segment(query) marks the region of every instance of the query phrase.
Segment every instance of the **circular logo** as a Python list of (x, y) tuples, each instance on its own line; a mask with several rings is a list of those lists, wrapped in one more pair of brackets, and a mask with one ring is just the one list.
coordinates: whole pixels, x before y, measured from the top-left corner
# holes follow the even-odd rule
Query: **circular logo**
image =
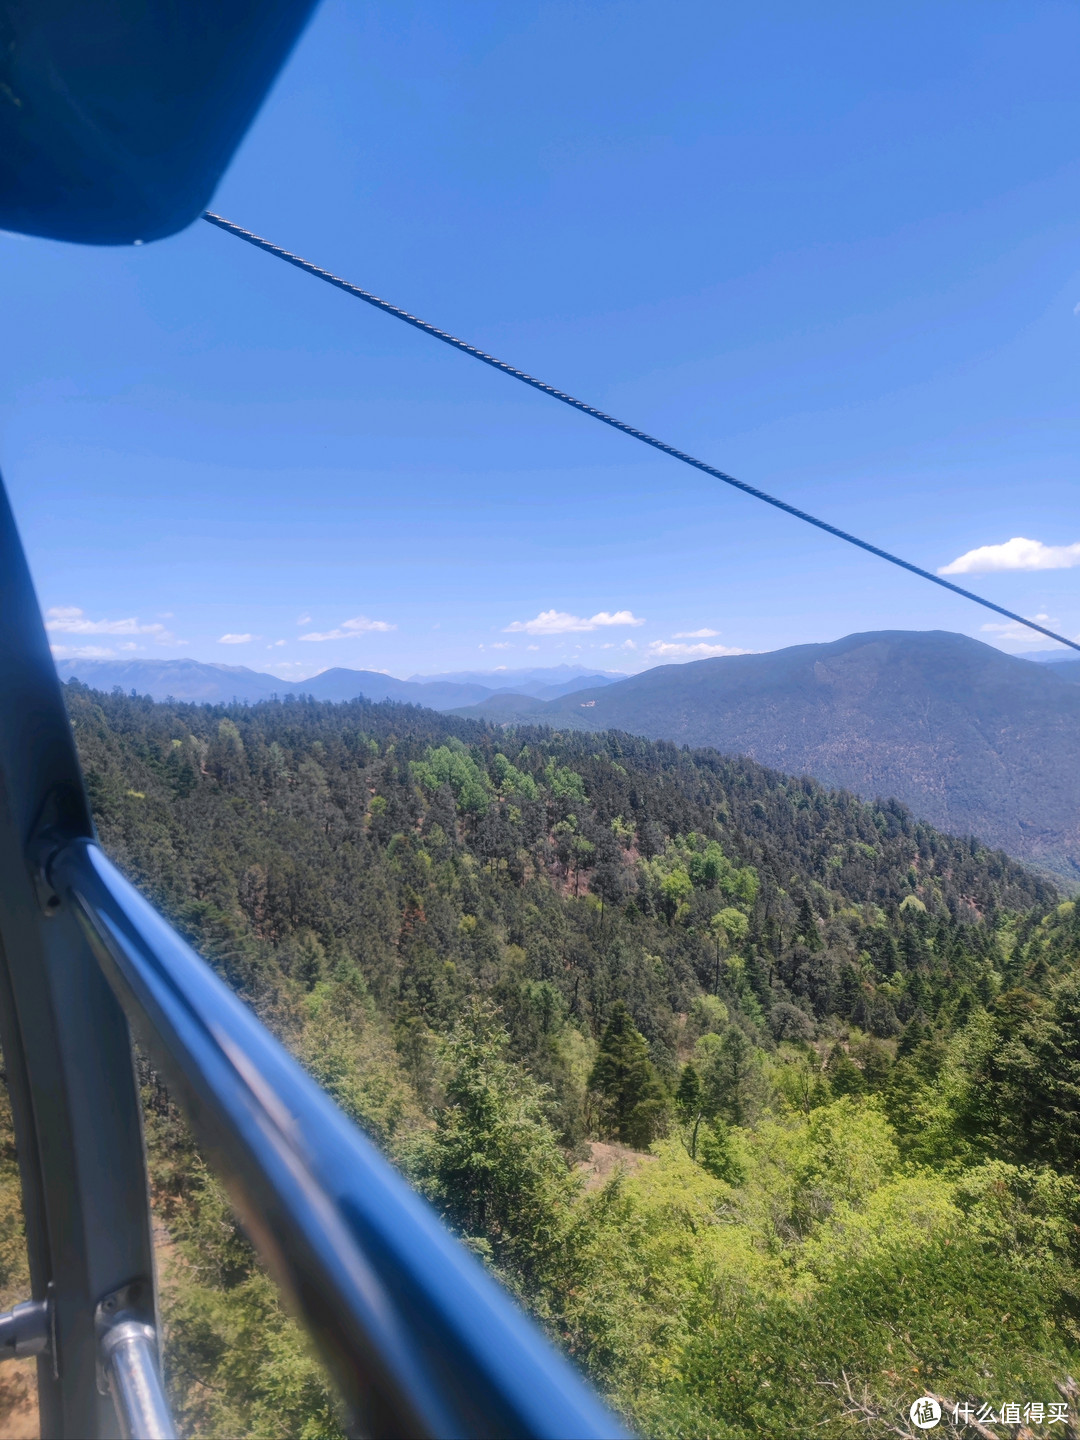
[(914, 1401), (909, 1410), (909, 1418), (914, 1425), (921, 1429), (930, 1429), (937, 1426), (941, 1418), (941, 1407), (938, 1401), (932, 1396), (924, 1396)]

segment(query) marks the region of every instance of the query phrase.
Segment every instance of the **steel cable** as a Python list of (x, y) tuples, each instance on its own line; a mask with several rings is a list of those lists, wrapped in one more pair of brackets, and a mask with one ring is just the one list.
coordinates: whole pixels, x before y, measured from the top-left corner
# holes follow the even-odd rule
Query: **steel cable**
[(1080, 644), (843, 530), (718, 469), (518, 369), (459, 338), (209, 210), (201, 217), (215, 226), (324, 281), (521, 382), (669, 456), (841, 540), (1075, 650), (1080, 651)]

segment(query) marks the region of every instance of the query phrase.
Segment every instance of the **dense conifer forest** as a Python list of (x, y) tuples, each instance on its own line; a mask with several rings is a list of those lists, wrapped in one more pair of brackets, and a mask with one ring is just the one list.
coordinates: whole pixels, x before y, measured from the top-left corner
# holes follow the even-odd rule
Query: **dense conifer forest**
[[(1024, 1422), (1035, 1434), (1066, 1434), (1048, 1421), (1080, 1359), (1080, 909), (1004, 854), (937, 832), (891, 801), (872, 804), (740, 760), (619, 735), (504, 729), (403, 706), (292, 701), (214, 708), (98, 694), (73, 683), (65, 690), (103, 845), (393, 1160), (643, 1435), (726, 1439), (905, 1434), (910, 1401), (927, 1392), (954, 1406), (1040, 1405)], [(162, 1226), (168, 1378), (185, 1435), (335, 1436), (334, 1404), (155, 1076), (142, 1069), (155, 1204)], [(16, 1179), (8, 1151), (0, 1175), (0, 1281), (20, 1283)]]

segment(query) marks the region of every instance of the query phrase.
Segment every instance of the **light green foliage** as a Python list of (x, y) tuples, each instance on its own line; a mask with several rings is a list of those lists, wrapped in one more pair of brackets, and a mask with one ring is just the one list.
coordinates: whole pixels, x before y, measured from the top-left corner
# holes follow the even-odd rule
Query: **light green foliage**
[(550, 792), (555, 798), (584, 804), (587, 798), (584, 780), (581, 775), (568, 767), (558, 765), (553, 757), (546, 767), (544, 773), (545, 782)]
[(752, 906), (757, 896), (760, 882), (754, 867), (734, 867), (726, 856), (719, 842), (693, 833), (673, 837), (662, 854), (642, 864), (642, 870), (647, 882), (656, 888), (669, 908), (686, 903), (695, 891), (715, 896), (719, 893), (746, 906)]
[(371, 1002), (359, 984), (322, 984), (307, 998), (307, 1020), (296, 1045), (297, 1053), (315, 1079), (331, 1094), (337, 1103), (382, 1147), (394, 1153), (423, 1122), (423, 1112), (403, 1070), (399, 1055), (383, 1028), (376, 1023)]
[(711, 916), (708, 929), (721, 949), (733, 948), (746, 940), (749, 932), (749, 922), (745, 914), (732, 907), (726, 907)]
[(519, 796), (529, 800), (536, 800), (540, 794), (535, 781), (531, 775), (516, 768), (503, 753), (497, 751), (492, 762), (492, 771), (501, 795), (509, 796)]
[(688, 871), (678, 866), (660, 879), (660, 892), (664, 909), (671, 919), (676, 917), (680, 909), (693, 893), (694, 888)]
[(447, 784), (453, 792), (460, 809), (467, 813), (483, 814), (490, 804), (490, 785), (487, 776), (461, 742), (451, 739), (446, 744), (428, 749), (422, 761), (412, 762), (413, 773), (418, 782), (431, 791)]
[(698, 1037), (711, 1033), (721, 1034), (726, 1028), (729, 1022), (729, 1013), (727, 1007), (717, 996), (706, 994), (695, 996), (691, 1004), (688, 1019), (689, 1031), (692, 1036)]
[(851, 1096), (844, 1096), (831, 1104), (814, 1110), (806, 1123), (803, 1154), (793, 1176), (795, 1196), (791, 1218), (804, 1233), (813, 1221), (834, 1213), (839, 1206), (862, 1204), (895, 1171), (900, 1157), (891, 1129), (883, 1114), (873, 1106), (857, 1104)]

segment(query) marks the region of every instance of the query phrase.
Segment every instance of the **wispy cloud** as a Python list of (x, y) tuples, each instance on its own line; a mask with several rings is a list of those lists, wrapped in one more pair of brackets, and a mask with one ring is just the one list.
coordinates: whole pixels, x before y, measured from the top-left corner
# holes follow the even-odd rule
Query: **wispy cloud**
[(592, 631), (602, 627), (619, 626), (640, 626), (646, 622), (642, 619), (634, 616), (630, 610), (621, 610), (614, 613), (603, 611), (586, 618), (553, 609), (541, 612), (531, 620), (513, 622), (504, 628), (504, 633), (524, 633), (532, 635), (553, 635)]
[(720, 632), (713, 629), (703, 627), (697, 630), (688, 632), (676, 632), (673, 638), (678, 640), (689, 639), (706, 639), (716, 637)]
[(218, 643), (231, 645), (242, 644), (246, 644), (252, 642), (256, 637), (249, 633), (227, 633), (219, 637)]
[(491, 647), (493, 650), (508, 650), (514, 647), (511, 642), (494, 642)]
[(305, 613), (297, 618), (296, 624), (299, 626), (303, 626), (311, 623), (312, 618), (310, 614)]
[(101, 659), (118, 658), (118, 653), (116, 649), (92, 645), (78, 646), (63, 644), (54, 644), (50, 647), (54, 658), (58, 660), (79, 659)]
[(1034, 571), (1070, 568), (1080, 565), (1080, 543), (1060, 546), (1048, 546), (1039, 541), (1017, 536), (1001, 544), (982, 546), (967, 552), (938, 570), (938, 574), (945, 575), (1000, 571)]
[[(981, 626), (981, 632), (996, 635), (999, 639), (1020, 644), (1035, 645), (1043, 648), (1057, 644), (1038, 634), (1019, 622), (989, 622)], [(1058, 629), (1061, 623), (1059, 619), (1043, 612), (1029, 618), (1038, 624)]]
[(81, 608), (72, 606), (56, 606), (48, 609), (45, 614), (45, 627), (48, 632), (78, 635), (139, 635), (148, 637), (161, 644), (187, 643), (179, 640), (160, 622), (141, 623), (135, 616), (114, 620), (103, 619), (97, 620), (90, 619)]
[(680, 660), (699, 659), (738, 655), (752, 653), (742, 648), (704, 643), (691, 644), (654, 641), (649, 644), (646, 652), (649, 658)]
[(397, 629), (396, 625), (380, 620), (373, 620), (365, 616), (361, 615), (345, 621), (338, 628), (325, 632), (310, 632), (299, 636), (300, 640), (310, 642), (321, 642), (356, 638), (362, 634), (374, 632), (389, 632)]

